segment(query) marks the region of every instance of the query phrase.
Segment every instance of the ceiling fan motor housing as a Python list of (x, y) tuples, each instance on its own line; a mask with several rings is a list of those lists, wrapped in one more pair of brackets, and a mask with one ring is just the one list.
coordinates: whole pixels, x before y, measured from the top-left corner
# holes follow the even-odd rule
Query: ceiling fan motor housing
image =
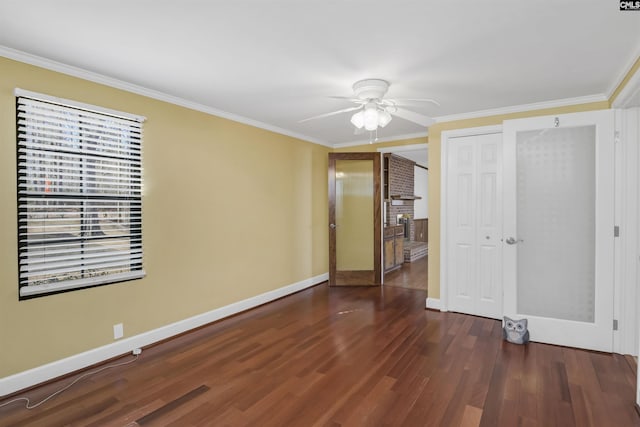
[(359, 99), (363, 100), (376, 99), (381, 99), (386, 93), (388, 89), (390, 84), (386, 81), (381, 79), (364, 79), (366, 80), (361, 80), (355, 83), (353, 86), (354, 95)]

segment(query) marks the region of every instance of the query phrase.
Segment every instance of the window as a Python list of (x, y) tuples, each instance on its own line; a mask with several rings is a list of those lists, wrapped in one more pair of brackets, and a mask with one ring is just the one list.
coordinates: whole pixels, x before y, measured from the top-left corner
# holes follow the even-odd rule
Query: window
[(142, 181), (141, 155), (142, 125), (144, 118), (16, 89), (17, 152), (19, 291), (20, 299), (140, 278), (144, 276), (143, 264), (141, 199)]

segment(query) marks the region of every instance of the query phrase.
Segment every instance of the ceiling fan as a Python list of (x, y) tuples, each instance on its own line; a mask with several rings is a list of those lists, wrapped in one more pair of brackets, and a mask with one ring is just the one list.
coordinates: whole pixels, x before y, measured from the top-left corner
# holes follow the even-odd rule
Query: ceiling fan
[(396, 116), (420, 125), (426, 127), (436, 122), (432, 118), (401, 107), (403, 102), (428, 102), (438, 106), (440, 105), (435, 99), (418, 99), (414, 98), (394, 99), (383, 98), (391, 84), (387, 81), (380, 79), (365, 79), (354, 83), (352, 88), (354, 93), (352, 97), (334, 96), (330, 98), (345, 99), (358, 105), (343, 109), (307, 118), (299, 121), (300, 123), (358, 110), (351, 118), (351, 123), (356, 127), (356, 134), (366, 131), (375, 131), (379, 127), (383, 128), (392, 120), (392, 116)]

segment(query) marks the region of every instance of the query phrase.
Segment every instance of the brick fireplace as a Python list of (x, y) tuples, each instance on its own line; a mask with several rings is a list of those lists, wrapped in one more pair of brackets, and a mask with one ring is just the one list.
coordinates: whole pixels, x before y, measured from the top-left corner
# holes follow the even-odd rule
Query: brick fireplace
[(400, 215), (407, 219), (408, 227), (408, 240), (414, 240), (415, 228), (413, 223), (414, 215), (414, 200), (393, 198), (399, 196), (405, 197), (414, 196), (414, 170), (415, 162), (392, 154), (387, 155), (388, 161), (384, 163), (386, 168), (388, 165), (388, 193), (385, 197), (387, 206), (387, 225), (399, 225), (398, 216)]

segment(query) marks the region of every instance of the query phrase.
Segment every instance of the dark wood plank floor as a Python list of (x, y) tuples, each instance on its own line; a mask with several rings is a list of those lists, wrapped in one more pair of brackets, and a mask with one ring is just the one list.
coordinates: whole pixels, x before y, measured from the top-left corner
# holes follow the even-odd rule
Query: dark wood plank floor
[(401, 287), (410, 289), (427, 290), (427, 277), (428, 259), (426, 256), (411, 263), (403, 263), (401, 268), (385, 274), (384, 279), (385, 286)]
[[(633, 405), (635, 378), (625, 357), (533, 343), (519, 346), (502, 342), (499, 321), (458, 314), (424, 310), (425, 292), (394, 287), (374, 288), (331, 288), (321, 285), (147, 349), (136, 362), (89, 377), (37, 409), (27, 411), (18, 404), (0, 409), (0, 425), (39, 426), (358, 426), (615, 426), (619, 427), (640, 425)], [(34, 401), (72, 380), (71, 378), (29, 392)]]

